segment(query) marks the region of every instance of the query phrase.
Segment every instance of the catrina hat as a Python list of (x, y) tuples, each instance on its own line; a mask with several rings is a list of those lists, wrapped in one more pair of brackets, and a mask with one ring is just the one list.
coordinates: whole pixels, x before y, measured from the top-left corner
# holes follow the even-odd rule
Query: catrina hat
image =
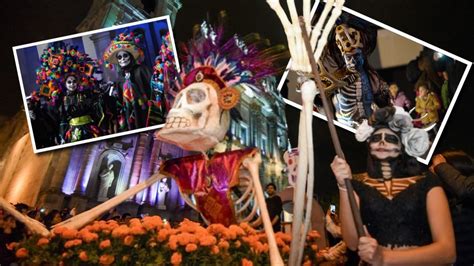
[(112, 64), (118, 64), (117, 60), (116, 55), (119, 51), (126, 51), (130, 53), (138, 64), (142, 62), (144, 58), (144, 53), (142, 49), (141, 49), (139, 45), (141, 41), (142, 35), (136, 35), (132, 32), (128, 34), (124, 32), (118, 35), (114, 38), (106, 49), (104, 53), (103, 58), (107, 67), (112, 68)]

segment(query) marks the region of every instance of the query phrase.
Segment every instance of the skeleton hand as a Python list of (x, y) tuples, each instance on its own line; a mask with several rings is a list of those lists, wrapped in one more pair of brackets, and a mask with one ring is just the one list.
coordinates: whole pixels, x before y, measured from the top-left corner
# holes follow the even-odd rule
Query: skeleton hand
[[(290, 20), (286, 15), (281, 5), (279, 0), (267, 0), (267, 2), (272, 9), (276, 12), (282, 24), (285, 31), (292, 60), (291, 69), (297, 71), (309, 73), (311, 72), (311, 68), (302, 37), (299, 22), (298, 15), (294, 1), (287, 0), (287, 3), (290, 15)], [(303, 3), (303, 16), (306, 26), (306, 30), (311, 39), (311, 47), (314, 53), (315, 59), (317, 62), (327, 41), (327, 37), (333, 26), (337, 18), (341, 13), (344, 0), (336, 0), (336, 4), (335, 7), (326, 23), (326, 19), (334, 4), (334, 0), (328, 0), (317, 23), (313, 29), (311, 27), (311, 1), (305, 0)]]
[(341, 188), (345, 188), (345, 186), (344, 179), (349, 178), (347, 179), (352, 179), (352, 175), (350, 167), (344, 159), (340, 158), (336, 156), (331, 164), (331, 168), (337, 180), (338, 186)]

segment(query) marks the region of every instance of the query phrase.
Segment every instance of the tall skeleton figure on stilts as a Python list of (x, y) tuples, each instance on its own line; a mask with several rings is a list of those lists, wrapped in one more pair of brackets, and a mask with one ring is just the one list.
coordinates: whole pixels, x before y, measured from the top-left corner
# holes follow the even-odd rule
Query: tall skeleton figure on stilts
[[(278, 0), (266, 0), (270, 6), (277, 14), (284, 28), (288, 40), (288, 44), (292, 59), (290, 68), (298, 73), (300, 79), (303, 108), (300, 116), (300, 120), (298, 142), (299, 154), (298, 175), (294, 197), (294, 210), (292, 230), (292, 238), (289, 265), (300, 265), (303, 258), (303, 248), (307, 233), (309, 229), (311, 212), (311, 200), (313, 197), (314, 173), (314, 161), (312, 133), (312, 115), (314, 98), (317, 94), (316, 85), (311, 76), (311, 68), (303, 39), (297, 11), (293, 0), (287, 0), (291, 21), (287, 17)], [(327, 42), (327, 38), (341, 12), (345, 0), (328, 0), (315, 27), (311, 28), (311, 0), (303, 0), (303, 16), (306, 26), (306, 31), (310, 37), (311, 48), (314, 54), (315, 61), (318, 61)], [(305, 197), (308, 199), (305, 205)]]

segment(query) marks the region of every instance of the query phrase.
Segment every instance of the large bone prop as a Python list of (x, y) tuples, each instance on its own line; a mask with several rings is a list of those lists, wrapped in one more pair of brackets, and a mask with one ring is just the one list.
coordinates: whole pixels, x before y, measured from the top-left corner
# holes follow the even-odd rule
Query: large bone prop
[(0, 197), (0, 208), (12, 215), (15, 219), (23, 223), (31, 232), (45, 236), (47, 236), (51, 233), (46, 229), (45, 225), (38, 221), (32, 218), (27, 216), (16, 210), (14, 206), (4, 199)]
[(259, 166), (261, 162), (261, 158), (258, 152), (254, 157), (245, 159), (243, 162), (243, 166), (248, 169), (252, 178), (256, 192), (257, 199), (257, 203), (260, 209), (260, 213), (262, 218), (266, 235), (268, 240), (270, 257), (271, 265), (275, 265), (279, 266), (284, 264), (278, 249), (272, 225), (266, 204), (264, 196), (262, 187), (260, 181), (258, 172)]
[[(314, 161), (312, 131), (312, 111), (314, 98), (316, 94), (316, 86), (313, 80), (308, 80), (302, 84), (301, 89), (303, 109), (300, 115), (298, 146), (300, 153), (299, 162), (297, 171), (298, 175), (295, 188), (294, 201), (294, 211), (292, 229), (292, 235), (291, 248), (289, 262), (289, 266), (300, 265), (303, 257), (303, 249), (310, 223), (311, 207), (311, 200), (307, 201), (306, 208), (304, 208), (305, 190), (306, 188), (306, 198), (312, 199), (313, 195), (314, 177)], [(291, 55), (292, 60), (290, 68), (300, 73), (310, 73), (312, 69), (306, 51), (298, 16), (294, 2), (291, 0), (287, 0), (288, 9), (290, 13), (291, 23), (280, 4), (279, 0), (266, 0), (270, 6), (277, 14), (284, 28), (288, 41), (288, 45)], [(344, 0), (337, 0), (334, 8), (334, 0), (328, 0), (315, 27), (312, 31), (310, 25), (311, 18), (310, 1), (304, 0), (303, 5), (303, 19), (306, 24), (305, 30), (311, 37), (311, 48), (314, 53), (315, 60), (318, 61), (327, 42), (327, 38), (341, 12)], [(332, 8), (333, 9), (330, 18), (326, 21), (327, 17)], [(303, 225), (303, 215), (305, 220)]]
[(148, 179), (125, 191), (113, 198), (87, 211), (81, 213), (71, 218), (60, 223), (54, 225), (53, 228), (58, 227), (65, 227), (73, 229), (77, 229), (81, 228), (90, 223), (99, 217), (100, 215), (113, 208), (145, 189), (164, 178), (165, 176), (157, 172)]

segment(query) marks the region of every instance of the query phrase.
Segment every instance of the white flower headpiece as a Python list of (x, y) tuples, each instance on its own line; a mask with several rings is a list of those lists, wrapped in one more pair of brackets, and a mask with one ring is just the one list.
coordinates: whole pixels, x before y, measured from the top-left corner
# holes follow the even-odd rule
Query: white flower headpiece
[[(425, 154), (429, 147), (429, 137), (427, 132), (421, 129), (413, 127), (412, 118), (402, 107), (385, 107), (388, 108), (395, 108), (395, 113), (392, 115), (387, 117), (387, 121), (377, 121), (387, 123), (388, 127), (393, 131), (401, 134), (401, 140), (405, 148), (405, 152), (409, 155), (415, 157)], [(371, 136), (375, 129), (370, 125), (369, 125), (367, 120), (364, 120), (357, 129), (355, 136), (359, 142), (364, 142)], [(374, 112), (382, 112), (387, 111), (382, 108)]]

